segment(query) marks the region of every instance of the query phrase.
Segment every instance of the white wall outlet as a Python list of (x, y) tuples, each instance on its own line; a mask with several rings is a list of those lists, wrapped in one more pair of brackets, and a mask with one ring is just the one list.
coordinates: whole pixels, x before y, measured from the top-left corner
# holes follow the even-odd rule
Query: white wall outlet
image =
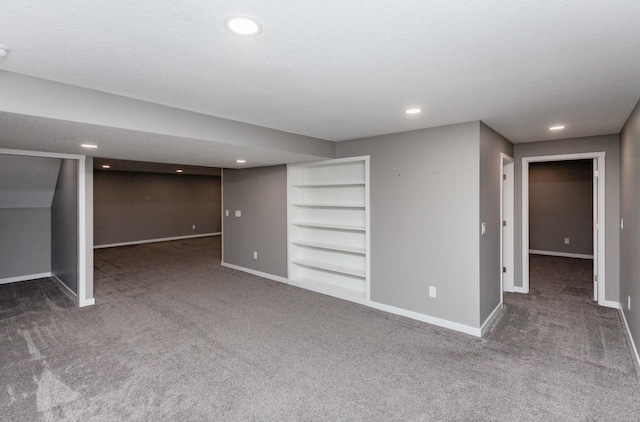
[(434, 298), (436, 297), (436, 287), (434, 286), (429, 286), (429, 297)]
[(195, 230), (196, 229), (196, 225), (192, 225), (192, 229)]
[(627, 305), (629, 312), (631, 308), (631, 300), (630, 295), (628, 295), (628, 299), (627, 303), (628, 301)]
[(486, 233), (486, 222), (482, 222), (481, 225), (481, 235), (487, 234)]
[(228, 217), (229, 215), (229, 210), (225, 210), (225, 216)]
[(253, 259), (256, 260), (258, 259), (258, 256), (257, 251), (254, 251), (253, 254)]
[(624, 220), (625, 219), (621, 218), (620, 227), (622, 229), (624, 229)]
[(570, 239), (568, 238), (564, 238), (564, 244), (570, 244)]
[(235, 210), (235, 217), (241, 217), (241, 210)]

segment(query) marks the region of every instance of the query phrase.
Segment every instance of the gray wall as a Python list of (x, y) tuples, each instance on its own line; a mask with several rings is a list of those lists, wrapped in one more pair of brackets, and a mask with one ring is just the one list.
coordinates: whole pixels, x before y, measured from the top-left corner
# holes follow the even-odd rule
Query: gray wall
[[(589, 255), (593, 255), (593, 160), (577, 160), (575, 161), (566, 161), (531, 163), (529, 167), (529, 219), (530, 249), (549, 252), (557, 252)], [(564, 238), (570, 238), (570, 244), (564, 244)]]
[[(229, 211), (229, 216), (224, 216), (223, 240), (224, 244), (223, 262), (282, 277), (287, 278), (287, 170), (285, 165), (259, 168), (237, 170), (223, 169), (223, 208)], [(253, 251), (258, 251), (258, 260), (253, 259)], [(241, 217), (235, 217), (235, 210), (241, 210)]]
[[(640, 179), (640, 104), (639, 102), (621, 132), (621, 216), (624, 220), (624, 227), (621, 231), (620, 282), (620, 302), (636, 346), (640, 346), (640, 212), (640, 190), (638, 186)], [(627, 297), (631, 295), (631, 310), (627, 309)]]
[(516, 217), (515, 234), (515, 257), (516, 269), (514, 281), (515, 286), (522, 287), (522, 250), (529, 247), (522, 244), (522, 158), (526, 157), (595, 152), (605, 152), (606, 176), (605, 221), (606, 235), (605, 241), (606, 247), (605, 259), (606, 263), (606, 287), (605, 296), (606, 300), (619, 301), (619, 276), (620, 272), (619, 257), (620, 246), (619, 242), (620, 194), (620, 160), (619, 139), (617, 135), (604, 135), (600, 136), (520, 144), (514, 145), (515, 163), (515, 213)]
[[(96, 246), (154, 239), (221, 232), (220, 200), (220, 177), (191, 175), (106, 171), (94, 171), (94, 242)], [(191, 229), (194, 224), (196, 229)]]
[(501, 191), (502, 167), (501, 152), (513, 158), (513, 144), (487, 126), (480, 123), (480, 174), (479, 178), (480, 200), (480, 211), (478, 227), (484, 222), (486, 223), (486, 234), (480, 236), (479, 266), (480, 276), (479, 294), (480, 306), (480, 324), (484, 322), (496, 308), (501, 300), (501, 253), (500, 249), (501, 239)]
[(61, 165), (51, 208), (51, 272), (74, 293), (78, 293), (78, 182), (78, 160), (64, 159)]
[(0, 208), (0, 279), (24, 276), (35, 274), (47, 273), (51, 271), (51, 212), (49, 207), (45, 208)]
[[(474, 327), (479, 327), (479, 223), (479, 121), (461, 124), (336, 143), (337, 157), (370, 155), (371, 279), (371, 299), (377, 302)], [(437, 287), (437, 298), (430, 298), (428, 294), (429, 285)]]

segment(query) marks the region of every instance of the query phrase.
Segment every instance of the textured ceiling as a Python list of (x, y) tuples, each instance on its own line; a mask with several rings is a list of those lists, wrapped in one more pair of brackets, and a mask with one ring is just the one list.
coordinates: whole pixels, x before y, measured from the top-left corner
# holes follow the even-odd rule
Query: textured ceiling
[[(268, 0), (228, 1), (124, 0), (80, 2), (76, 0), (2, 0), (0, 16), (0, 43), (10, 47), (10, 55), (0, 62), (0, 69), (290, 132), (336, 141), (476, 120), (482, 120), (511, 141), (522, 142), (618, 133), (640, 96), (640, 0), (497, 1), (352, 0), (296, 1)], [(263, 24), (263, 32), (257, 37), (238, 37), (224, 31), (223, 18), (235, 14), (252, 15)], [(424, 107), (423, 115), (405, 116), (403, 108)], [(563, 132), (548, 132), (547, 127), (560, 123), (567, 125)]]

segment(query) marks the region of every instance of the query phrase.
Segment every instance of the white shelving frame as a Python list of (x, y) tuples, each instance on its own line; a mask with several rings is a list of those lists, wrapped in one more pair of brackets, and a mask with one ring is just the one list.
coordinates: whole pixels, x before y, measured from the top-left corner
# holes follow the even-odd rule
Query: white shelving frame
[(359, 303), (368, 303), (370, 299), (370, 255), (369, 156), (364, 156), (288, 165), (288, 232), (289, 282), (293, 285)]

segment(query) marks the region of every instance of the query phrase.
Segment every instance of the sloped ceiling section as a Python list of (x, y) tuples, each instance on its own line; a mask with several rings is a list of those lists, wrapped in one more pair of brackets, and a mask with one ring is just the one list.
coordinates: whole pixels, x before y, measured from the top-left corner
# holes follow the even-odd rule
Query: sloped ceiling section
[(7, 155), (0, 154), (0, 208), (47, 208), (51, 207), (61, 163), (61, 159), (38, 157)]

